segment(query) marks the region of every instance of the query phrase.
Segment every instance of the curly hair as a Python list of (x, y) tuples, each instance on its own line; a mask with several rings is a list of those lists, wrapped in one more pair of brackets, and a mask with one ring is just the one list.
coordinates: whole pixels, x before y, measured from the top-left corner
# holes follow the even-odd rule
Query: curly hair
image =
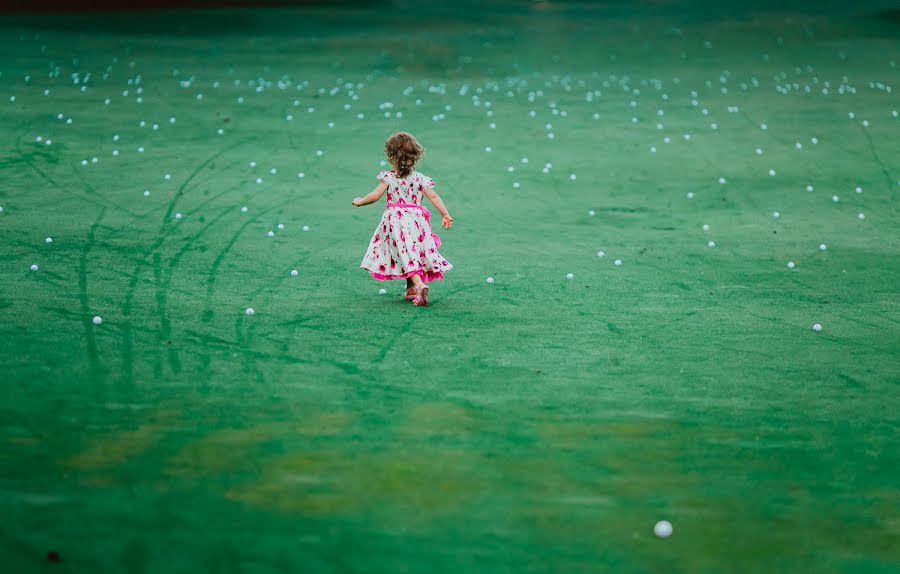
[(425, 148), (419, 144), (415, 137), (406, 132), (397, 132), (389, 137), (385, 143), (385, 153), (391, 164), (395, 167), (397, 176), (404, 178), (408, 176), (413, 170), (417, 162), (424, 154)]

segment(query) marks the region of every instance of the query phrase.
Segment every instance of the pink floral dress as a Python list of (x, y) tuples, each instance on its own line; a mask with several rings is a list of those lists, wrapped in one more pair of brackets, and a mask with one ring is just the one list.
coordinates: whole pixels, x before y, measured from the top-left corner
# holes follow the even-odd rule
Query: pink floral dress
[(443, 272), (454, 268), (437, 250), (440, 245), (440, 238), (432, 231), (429, 212), (421, 203), (424, 190), (434, 187), (434, 180), (416, 171), (401, 179), (392, 171), (381, 171), (377, 177), (388, 186), (386, 191), (387, 205), (360, 266), (368, 271), (373, 278), (380, 280), (403, 279), (417, 274), (426, 282), (443, 278)]

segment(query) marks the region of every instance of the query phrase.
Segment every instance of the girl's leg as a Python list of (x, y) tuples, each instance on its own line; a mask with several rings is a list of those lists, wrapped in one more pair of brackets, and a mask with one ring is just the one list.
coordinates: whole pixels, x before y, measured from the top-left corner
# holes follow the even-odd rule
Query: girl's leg
[(412, 276), (415, 287), (415, 291), (416, 295), (413, 303), (418, 306), (428, 306), (427, 295), (429, 288), (427, 284), (423, 281), (419, 275)]
[(415, 291), (414, 284), (411, 277), (406, 279), (406, 284), (405, 299), (412, 302), (415, 298)]

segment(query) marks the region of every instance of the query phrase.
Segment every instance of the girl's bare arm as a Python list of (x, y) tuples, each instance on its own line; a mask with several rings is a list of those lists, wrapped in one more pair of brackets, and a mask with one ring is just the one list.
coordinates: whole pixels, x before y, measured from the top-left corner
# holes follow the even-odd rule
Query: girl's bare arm
[(452, 222), (453, 218), (451, 217), (442, 200), (434, 190), (434, 188), (426, 188), (424, 193), (443, 217), (442, 225), (448, 229), (452, 226)]
[(367, 195), (363, 197), (357, 197), (352, 200), (352, 204), (358, 207), (371, 204), (379, 200), (388, 187), (386, 183), (382, 182)]
[(444, 216), (449, 217), (449, 213), (444, 205), (442, 200), (434, 190), (434, 188), (429, 188), (424, 190), (424, 193), (440, 213)]

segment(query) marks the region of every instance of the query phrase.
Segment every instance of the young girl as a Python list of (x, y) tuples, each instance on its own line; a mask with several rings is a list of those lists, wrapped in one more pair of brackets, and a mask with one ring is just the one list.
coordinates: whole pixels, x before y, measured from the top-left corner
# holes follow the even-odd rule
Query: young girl
[(442, 214), (442, 227), (451, 229), (453, 219), (434, 189), (434, 180), (413, 169), (425, 150), (410, 133), (399, 132), (392, 135), (385, 143), (385, 153), (394, 170), (380, 172), (377, 177), (382, 182), (367, 196), (353, 198), (352, 204), (358, 207), (376, 202), (387, 191), (387, 205), (360, 266), (370, 272), (371, 276), (378, 280), (407, 279), (406, 298), (418, 306), (427, 306), (428, 282), (443, 277), (443, 272), (454, 268), (437, 250), (441, 244), (439, 237), (432, 231), (429, 210), (420, 204), (423, 193)]

